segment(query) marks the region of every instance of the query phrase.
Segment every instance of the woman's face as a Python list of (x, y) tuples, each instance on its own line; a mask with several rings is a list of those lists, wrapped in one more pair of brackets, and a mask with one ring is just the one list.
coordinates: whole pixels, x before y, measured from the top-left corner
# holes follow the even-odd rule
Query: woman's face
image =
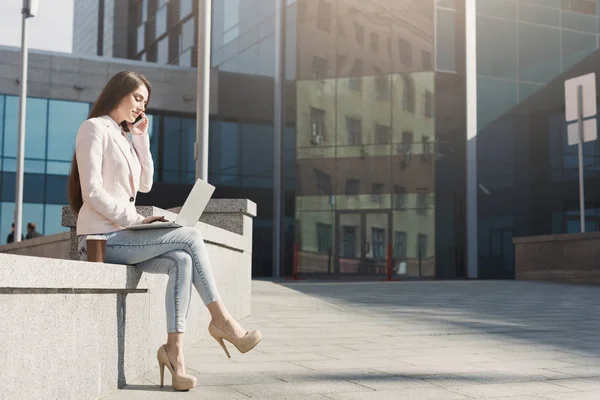
[(148, 91), (145, 85), (142, 84), (135, 90), (124, 97), (118, 105), (119, 119), (117, 122), (126, 121), (133, 123), (140, 114), (145, 111), (145, 107), (148, 99)]

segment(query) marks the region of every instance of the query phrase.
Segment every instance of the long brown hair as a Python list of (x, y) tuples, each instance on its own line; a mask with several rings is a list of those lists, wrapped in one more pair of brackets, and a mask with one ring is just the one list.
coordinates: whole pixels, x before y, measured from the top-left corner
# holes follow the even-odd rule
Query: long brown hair
[[(106, 85), (92, 107), (87, 119), (103, 116), (108, 114), (118, 106), (123, 98), (132, 93), (141, 85), (145, 85), (148, 91), (148, 96), (147, 103), (150, 100), (151, 86), (147, 79), (142, 75), (132, 71), (122, 71), (113, 76)], [(77, 162), (76, 152), (73, 157), (68, 184), (68, 198), (71, 209), (77, 214), (83, 205), (83, 199)], [(119, 123), (122, 121), (115, 121)]]

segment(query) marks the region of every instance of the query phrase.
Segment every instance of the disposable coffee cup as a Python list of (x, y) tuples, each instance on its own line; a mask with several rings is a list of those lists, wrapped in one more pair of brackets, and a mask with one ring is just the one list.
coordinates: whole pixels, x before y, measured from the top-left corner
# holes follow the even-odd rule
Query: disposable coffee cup
[(101, 235), (89, 235), (86, 239), (86, 243), (87, 255), (88, 261), (93, 262), (104, 262), (105, 258), (106, 245), (107, 241), (106, 237)]

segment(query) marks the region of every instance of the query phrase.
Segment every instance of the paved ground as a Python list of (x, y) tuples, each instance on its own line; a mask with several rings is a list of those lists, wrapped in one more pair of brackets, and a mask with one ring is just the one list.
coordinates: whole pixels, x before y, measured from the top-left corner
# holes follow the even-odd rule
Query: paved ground
[(197, 344), (186, 354), (188, 368), (198, 377), (199, 387), (187, 393), (175, 393), (168, 387), (160, 390), (158, 369), (105, 399), (288, 399), (292, 400), (409, 399), (421, 400), (468, 399), (600, 399), (600, 287), (530, 283), (509, 281), (371, 283), (276, 283), (257, 281), (253, 283), (253, 316), (243, 321), (248, 329), (260, 327), (264, 341), (252, 352), (242, 355), (232, 347), (232, 359), (228, 360), (216, 342), (211, 339)]

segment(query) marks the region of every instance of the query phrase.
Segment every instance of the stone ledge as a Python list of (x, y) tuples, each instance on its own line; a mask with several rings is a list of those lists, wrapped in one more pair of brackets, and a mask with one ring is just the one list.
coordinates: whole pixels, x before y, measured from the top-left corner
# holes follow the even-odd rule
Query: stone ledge
[(62, 260), (0, 253), (0, 275), (2, 279), (1, 288), (55, 288), (86, 289), (113, 289), (117, 290), (148, 289), (148, 275), (143, 275), (136, 267), (114, 264), (108, 264), (69, 260)]
[(44, 236), (31, 239), (27, 239), (17, 242), (1, 245), (3, 251), (12, 251), (30, 247), (35, 246), (52, 244), (52, 243), (64, 241), (64, 240), (69, 238), (70, 234), (69, 232), (65, 232), (57, 234)]
[[(256, 217), (256, 203), (246, 199), (211, 199), (208, 204), (199, 221), (211, 225), (239, 234), (243, 234), (244, 217)], [(72, 228), (76, 226), (77, 216), (68, 206), (64, 206), (62, 210), (62, 226)], [(145, 216), (162, 215), (165, 210), (151, 206), (137, 206), (136, 208), (139, 214)], [(177, 207), (166, 210), (172, 213), (176, 217), (182, 207)]]
[(546, 242), (572, 241), (589, 240), (593, 240), (600, 239), (600, 232), (589, 232), (585, 233), (554, 234), (546, 235), (523, 237), (519, 237), (513, 238), (513, 244), (541, 243)]

